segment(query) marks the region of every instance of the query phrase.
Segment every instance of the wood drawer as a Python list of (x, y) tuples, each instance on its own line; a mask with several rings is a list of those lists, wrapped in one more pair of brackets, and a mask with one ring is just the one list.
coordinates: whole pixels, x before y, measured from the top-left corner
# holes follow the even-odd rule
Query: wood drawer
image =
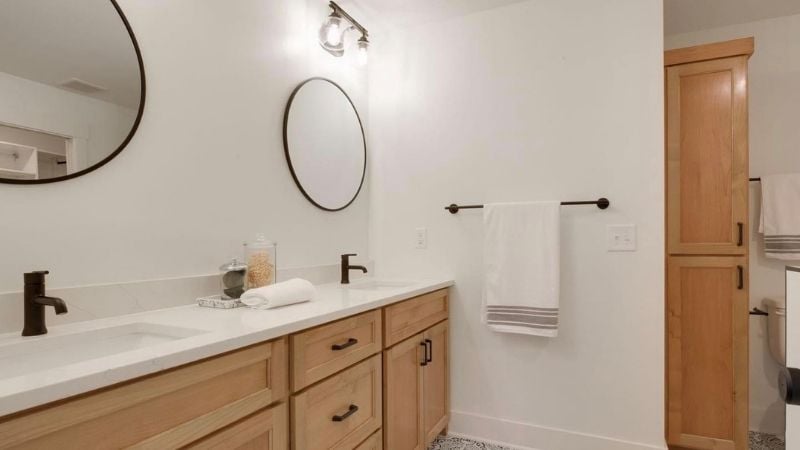
[(381, 311), (375, 310), (292, 335), (290, 339), (291, 348), (292, 380), (292, 391), (295, 392), (346, 368), (382, 350)]
[[(382, 384), (381, 355), (376, 355), (360, 363), (311, 387), (303, 392), (292, 397), (292, 449), (297, 450), (351, 449), (357, 446), (382, 426)], [(354, 407), (359, 408), (347, 417), (342, 417)]]
[(287, 390), (287, 370), (286, 339), (282, 338), (108, 388), (4, 419), (0, 419), (0, 448), (50, 449), (55, 448), (79, 448), (83, 449), (132, 447), (161, 449), (184, 446), (285, 398)]
[(384, 308), (384, 340), (385, 346), (389, 347), (428, 328), (437, 323), (448, 318), (448, 289), (442, 289)]
[(270, 408), (262, 410), (186, 447), (192, 450), (210, 450), (214, 449), (225, 450), (288, 450), (288, 407), (285, 402)]
[(383, 450), (383, 441), (381, 429), (368, 438), (358, 446), (354, 450)]

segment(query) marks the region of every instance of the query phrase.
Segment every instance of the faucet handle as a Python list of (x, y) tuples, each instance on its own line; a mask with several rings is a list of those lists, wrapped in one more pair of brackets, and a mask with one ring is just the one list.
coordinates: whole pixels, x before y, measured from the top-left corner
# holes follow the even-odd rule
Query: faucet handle
[(349, 262), (349, 258), (352, 257), (357, 256), (358, 255), (354, 253), (351, 253), (347, 254), (343, 254), (341, 255), (341, 259), (343, 263), (348, 264)]
[(45, 276), (49, 274), (50, 271), (44, 270), (42, 271), (35, 271), (28, 273), (24, 273), (24, 280), (25, 284), (45, 284)]

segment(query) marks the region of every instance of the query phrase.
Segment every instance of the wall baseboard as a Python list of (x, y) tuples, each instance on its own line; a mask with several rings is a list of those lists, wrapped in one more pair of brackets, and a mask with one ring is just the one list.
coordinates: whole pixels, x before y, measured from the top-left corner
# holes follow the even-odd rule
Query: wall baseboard
[(457, 411), (451, 411), (451, 417), (449, 429), (451, 435), (505, 446), (520, 450), (622, 450), (667, 449), (666, 444), (660, 446), (656, 445), (632, 442), (594, 435), (518, 422), (476, 414)]

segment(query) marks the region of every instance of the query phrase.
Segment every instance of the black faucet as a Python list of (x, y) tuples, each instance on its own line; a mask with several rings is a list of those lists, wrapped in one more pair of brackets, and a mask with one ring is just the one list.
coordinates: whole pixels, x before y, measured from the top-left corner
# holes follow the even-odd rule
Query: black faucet
[(360, 270), (364, 273), (367, 273), (368, 271), (366, 267), (361, 265), (350, 265), (349, 261), (349, 257), (353, 256), (357, 256), (357, 254), (342, 254), (341, 257), (341, 284), (349, 284), (349, 270)]
[(46, 334), (47, 330), (45, 322), (45, 306), (50, 306), (54, 307), (56, 314), (63, 314), (67, 313), (67, 307), (63, 299), (45, 296), (45, 276), (50, 272), (46, 271), (36, 271), (24, 274), (24, 328), (22, 332), (22, 336), (34, 336)]

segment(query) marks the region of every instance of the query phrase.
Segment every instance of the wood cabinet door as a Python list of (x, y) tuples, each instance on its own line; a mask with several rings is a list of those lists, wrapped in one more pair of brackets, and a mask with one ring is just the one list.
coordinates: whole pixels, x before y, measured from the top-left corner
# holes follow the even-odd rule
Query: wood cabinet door
[(288, 408), (285, 402), (271, 408), (263, 410), (190, 445), (185, 448), (193, 450), (288, 450)]
[(394, 346), (384, 352), (384, 436), (385, 448), (395, 450), (425, 450), (423, 414), (423, 372), (425, 361), (425, 346), (423, 334), (417, 334)]
[(729, 256), (715, 257), (668, 257), (667, 336), (667, 440), (670, 445), (696, 449), (725, 449), (746, 450), (748, 443), (748, 314), (746, 258)]
[(668, 253), (673, 254), (740, 255), (746, 254), (748, 194), (748, 126), (747, 99), (747, 55), (668, 67), (666, 71), (667, 131), (667, 179)]
[(428, 347), (427, 363), (423, 371), (423, 409), (424, 429), (426, 438), (425, 442), (428, 446), (445, 428), (449, 420), (449, 344), (448, 340), (449, 330), (449, 321), (444, 321), (427, 330), (424, 334), (424, 339)]
[(381, 389), (382, 379), (382, 368), (381, 355), (378, 354), (320, 382), (292, 397), (291, 444), (293, 450), (318, 450), (327, 449), (336, 450), (353, 449), (381, 427), (383, 414)]

